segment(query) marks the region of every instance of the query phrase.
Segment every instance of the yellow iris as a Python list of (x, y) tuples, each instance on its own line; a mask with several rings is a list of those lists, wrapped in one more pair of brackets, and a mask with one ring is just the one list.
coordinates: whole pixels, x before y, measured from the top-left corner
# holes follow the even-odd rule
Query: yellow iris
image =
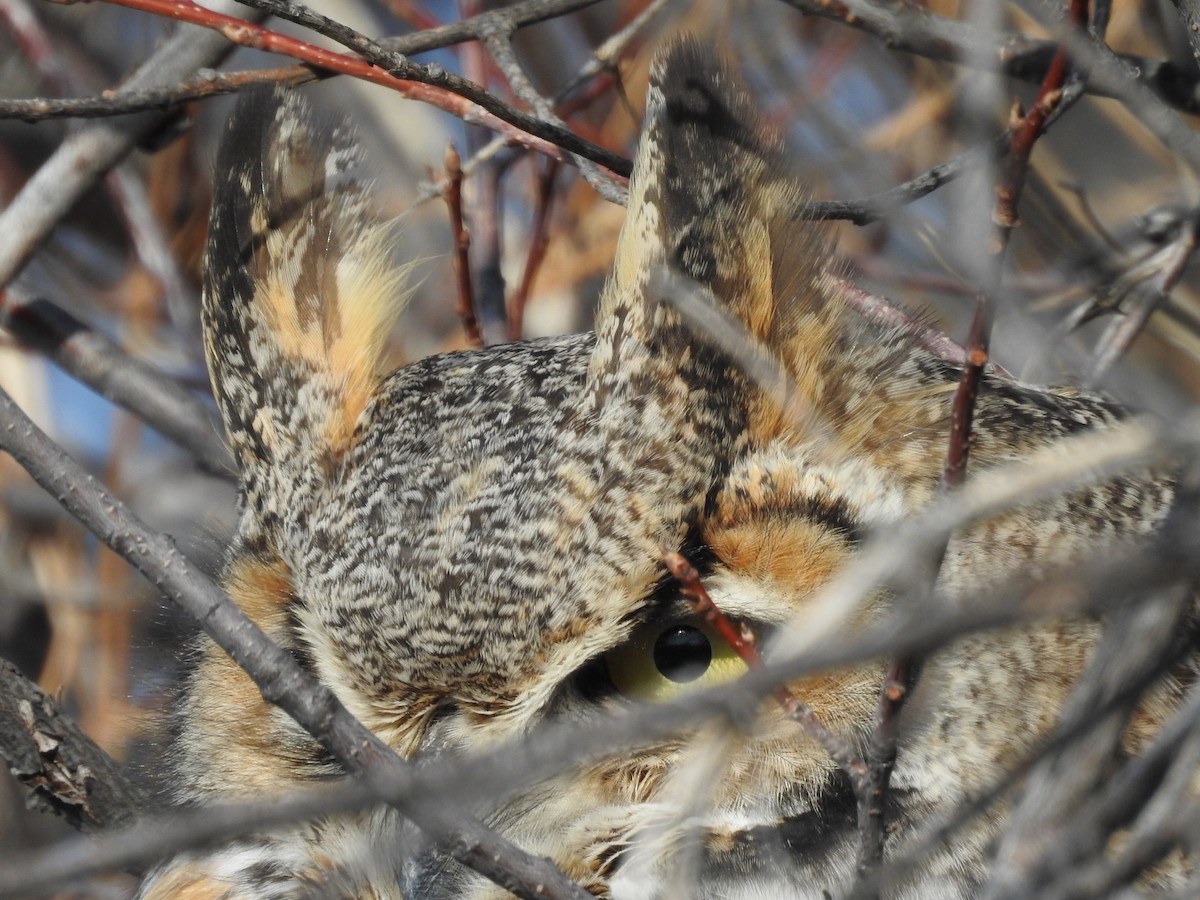
[(639, 626), (625, 643), (609, 651), (604, 658), (610, 679), (620, 693), (631, 700), (659, 702), (671, 699), (687, 691), (729, 682), (741, 676), (748, 668), (727, 643), (705, 620), (698, 616)]

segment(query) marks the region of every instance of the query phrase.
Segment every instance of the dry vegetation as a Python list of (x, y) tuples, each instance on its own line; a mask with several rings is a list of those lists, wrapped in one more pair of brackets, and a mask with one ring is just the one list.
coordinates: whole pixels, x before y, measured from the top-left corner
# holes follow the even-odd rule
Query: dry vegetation
[[(333, 0), (312, 7), (355, 30), (345, 49), (305, 25), (265, 19), (269, 33), (229, 32), (243, 43), (302, 54), (295, 58), (190, 38), (196, 58), (159, 60), (127, 94), (108, 92), (160, 48), (174, 24), (154, 14), (152, 0), (63, 6), (35, 0), (0, 0), (0, 95), (0, 162), (0, 377), (0, 388), (155, 531), (171, 535), (199, 572), (214, 574), (234, 520), (235, 488), (216, 432), (198, 334), (198, 286), (215, 140), (231, 102), (224, 94), (264, 80), (306, 82), (316, 104), (351, 116), (369, 146), (380, 216), (399, 216), (397, 257), (418, 260), (419, 292), (392, 341), (397, 362), (471, 344), (586, 329), (623, 215), (621, 161), (635, 146), (648, 61), (656, 44), (681, 30), (716, 36), (769, 119), (784, 133), (817, 201), (866, 201), (849, 206), (814, 204), (814, 214), (871, 223), (834, 223), (849, 280), (922, 316), (965, 343), (981, 288), (991, 297), (991, 359), (1025, 380), (1100, 386), (1160, 424), (1112, 454), (1144, 457), (1150, 444), (1195, 450), (1200, 341), (1200, 283), (1191, 264), (1200, 216), (1200, 47), (1193, 4), (1129, 0), (1083, 4), (1092, 32), (1125, 62), (1070, 31), (1057, 4), (932, 1), (921, 6), (864, 0), (517, 2), (525, 20), (499, 16), (455, 34), (437, 27), (501, 6), (477, 1)], [(0, 778), (0, 896), (28, 883), (31, 862), (68, 859), (71, 827), (116, 826), (157, 804), (164, 715), (181, 650), (195, 626), (5, 456), (0, 456), (0, 651), (124, 768), (107, 773), (92, 759), (82, 784), (125, 778), (127, 794), (76, 796), (82, 763), (66, 761), (76, 738), (61, 721), (32, 726), (19, 697), (21, 679), (0, 680), (0, 750), (24, 779)], [(1067, 39), (1076, 62), (1046, 106), (1050, 130), (1034, 144), (1023, 186), (998, 157), (1017, 104), (1034, 105), (1056, 41)], [(1049, 896), (1113, 896), (1129, 873), (1094, 861), (1073, 886), (1052, 888), (1048, 849), (1027, 882)], [(1195, 576), (1195, 540), (1185, 526), (1172, 553), (1127, 575), (1126, 594)], [(1199, 807), (1181, 792), (1169, 809), (1160, 794), (1145, 842), (1196, 842)], [(398, 50), (466, 79), (392, 68), (403, 81), (356, 63), (329, 78), (330, 53), (371, 56)], [(1005, 249), (994, 246), (994, 190), (1006, 184), (1018, 191), (1020, 220)], [(1194, 704), (1163, 759), (1191, 758), (1200, 728)], [(467, 83), (485, 86), (496, 106), (464, 126)], [(122, 896), (130, 877), (110, 874), (77, 889), (88, 896)], [(893, 189), (950, 163), (954, 177), (931, 192)], [(33, 797), (55, 797), (59, 818), (24, 809)], [(248, 1), (229, 14), (245, 17), (289, 5)], [(1151, 790), (1143, 786), (1111, 801), (1135, 811)], [(587, 142), (563, 153), (564, 127)], [(1129, 703), (1111, 691), (1091, 702)], [(334, 50), (297, 50), (296, 40)]]

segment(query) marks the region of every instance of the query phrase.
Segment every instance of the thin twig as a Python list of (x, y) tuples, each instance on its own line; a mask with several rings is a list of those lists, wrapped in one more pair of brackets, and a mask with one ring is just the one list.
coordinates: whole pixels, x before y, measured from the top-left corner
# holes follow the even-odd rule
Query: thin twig
[[(617, 60), (640, 30), (653, 20), (655, 16), (639, 16), (595, 51), (568, 84), (554, 95), (553, 101), (555, 112), (564, 118), (568, 118), (591, 103), (614, 83), (614, 79), (604, 74), (613, 69)], [(480, 149), (463, 164), (464, 173), (470, 175), (480, 166), (500, 152), (507, 143), (503, 137), (497, 137), (484, 147)], [(431, 184), (421, 192), (420, 201), (428, 200), (445, 190), (446, 184)], [(593, 79), (591, 88), (583, 94), (578, 93), (579, 87), (587, 82), (589, 78)], [(481, 20), (480, 28), (481, 33), (488, 27)], [(626, 198), (618, 197), (615, 202), (624, 203)], [(491, 14), (485, 13), (479, 16), (480, 20)]]
[[(1058, 47), (1058, 42), (1035, 39), (1018, 33), (984, 32), (966, 23), (932, 13), (917, 5), (880, 3), (862, 0), (781, 0), (804, 14), (835, 20), (873, 35), (889, 48), (952, 64), (981, 66), (1019, 80), (1039, 84), (1043, 82)], [(1200, 113), (1200, 73), (1171, 60), (1155, 59), (1126, 54), (1112, 56), (1136, 84), (1161, 102), (1185, 113)], [(1092, 95), (1123, 98), (1127, 92), (1125, 88), (1106, 79), (1088, 83), (1087, 90)]]
[[(1181, 223), (1176, 238), (1135, 269), (1139, 273), (1153, 274), (1153, 281), (1135, 291), (1133, 299), (1120, 315), (1103, 334), (1095, 350), (1092, 367), (1086, 382), (1090, 387), (1098, 385), (1117, 360), (1125, 353), (1144, 328), (1151, 315), (1165, 303), (1173, 289), (1182, 277), (1197, 247), (1200, 210)], [(1122, 277), (1121, 282), (1129, 280)]]
[(982, 377), (989, 360), (989, 344), (995, 308), (986, 294), (977, 298), (976, 308), (965, 349), (966, 357), (959, 382), (952, 402), (949, 441), (941, 478), (941, 491), (947, 491), (960, 487), (965, 479), (970, 452), (974, 413)]
[(221, 436), (222, 430), (213, 412), (192, 393), (166, 374), (130, 356), (111, 340), (46, 299), (25, 297), (17, 288), (0, 292), (0, 325), (23, 345), (42, 354), (75, 378), (132, 413), (194, 456), (203, 469), (214, 474), (227, 475), (234, 470), (233, 460)]
[(843, 201), (806, 201), (796, 209), (796, 217), (810, 220), (845, 220), (857, 225), (871, 224), (886, 218), (888, 214), (929, 194), (985, 162), (998, 152), (1006, 152), (1010, 141), (1010, 132), (1006, 131), (996, 136), (988, 145), (970, 149), (894, 187), (862, 199)]
[(529, 239), (529, 247), (521, 279), (516, 289), (507, 300), (508, 337), (510, 341), (520, 340), (523, 335), (524, 314), (533, 283), (545, 257), (549, 239), (549, 229), (550, 213), (554, 197), (554, 183), (561, 165), (556, 161), (548, 159), (537, 175), (534, 203), (535, 214), (533, 227)]
[(189, 288), (187, 280), (165, 234), (153, 210), (144, 182), (124, 164), (116, 167), (108, 174), (106, 182), (109, 192), (122, 216), (127, 230), (141, 264), (159, 284), (163, 304), (171, 321), (181, 334), (196, 333), (199, 329), (199, 298), (196, 290)]
[[(512, 48), (510, 33), (493, 31), (484, 34), (484, 43), (518, 97), (533, 109), (541, 119), (565, 129), (566, 123), (555, 114), (553, 103), (538, 92), (526, 76)], [(623, 185), (616, 185), (590, 160), (576, 154), (571, 154), (585, 181), (604, 198), (623, 206), (627, 204), (627, 192)]]
[(451, 143), (447, 148), (444, 158), (447, 186), (444, 196), (449, 210), (454, 246), (453, 265), (457, 288), (457, 311), (466, 339), (471, 346), (482, 347), (484, 343), (474, 311), (473, 291), (469, 255), (471, 238), (464, 219), (462, 199), (462, 180), (463, 176), (460, 157)]
[[(0, 287), (8, 285), (45, 241), (51, 231), (96, 181), (142, 141), (169, 121), (169, 114), (145, 112), (114, 122), (102, 122), (70, 134), (0, 214), (0, 232), (6, 239), (0, 246)], [(202, 68), (218, 64), (231, 50), (230, 44), (218, 35), (186, 27), (180, 29), (121, 86), (117, 93), (135, 92), (174, 84)], [(233, 9), (231, 0), (221, 0), (216, 9)]]
[[(1042, 134), (1048, 118), (1062, 102), (1068, 67), (1068, 56), (1065, 48), (1060, 47), (1056, 52), (1040, 88), (1036, 101), (1025, 116), (1017, 115), (1018, 124), (1014, 129), (1005, 178), (997, 188), (993, 220), (1000, 230), (1000, 240), (1006, 244), (1012, 229), (1018, 222), (1017, 203), (1024, 184), (1033, 145)], [(1070, 0), (1067, 19), (1072, 27), (1082, 29), (1087, 19), (1087, 0)]]
[[(468, 123), (482, 125), (536, 151), (557, 158), (564, 151), (589, 159), (621, 177), (628, 177), (631, 167), (626, 158), (594, 145), (569, 131), (505, 104), (478, 85), (456, 76), (435, 64), (421, 65), (340, 25), (331, 32), (337, 39), (352, 43), (363, 58), (334, 52), (234, 17), (212, 12), (188, 0), (103, 0), (110, 3), (185, 21), (218, 31), (234, 44), (290, 56), (322, 69), (338, 72), (387, 87), (407, 98), (422, 101), (448, 112)], [(308, 26), (328, 20), (288, 14), (298, 8), (291, 4), (254, 0), (253, 7), (300, 21)]]
[[(631, 41), (657, 19), (674, 0), (653, 0), (642, 11), (635, 16), (622, 28), (610, 36), (594, 51), (589, 59), (563, 88), (555, 96), (554, 101), (556, 105), (563, 102), (574, 94), (588, 82), (608, 71), (613, 71)], [(567, 110), (560, 110), (565, 117), (571, 113)]]
[(65, 118), (91, 118), (108, 117), (155, 110), (171, 110), (195, 100), (237, 92), (260, 84), (273, 84), (294, 86), (315, 81), (321, 76), (309, 66), (289, 66), (277, 68), (228, 73), (206, 70), (168, 86), (119, 93), (107, 92), (94, 97), (13, 99), (0, 100), (0, 119), (18, 119), (32, 122)]
[[(705, 619), (751, 670), (763, 671), (764, 662), (757, 648), (757, 638), (747, 624), (736, 626), (711, 599), (695, 568), (682, 554), (664, 547), (661, 551), (664, 564), (679, 583), (681, 594), (691, 602), (695, 613)], [(846, 739), (830, 730), (813, 709), (801, 700), (782, 682), (771, 688), (770, 693), (789, 718), (798, 723), (809, 737), (818, 743), (846, 774), (857, 794), (866, 786), (866, 768)]]
[[(966, 348), (967, 360), (953, 401), (950, 437), (941, 483), (943, 490), (958, 488), (964, 479), (969, 455), (974, 408), (984, 368), (988, 361), (992, 325), (994, 318), (994, 299), (1012, 231), (1018, 221), (1016, 209), (1026, 176), (1033, 145), (1042, 134), (1049, 119), (1063, 103), (1063, 90), (1068, 71), (1067, 49), (1061, 46), (1056, 52), (1043, 81), (1036, 101), (1028, 114), (1015, 114), (1005, 176), (996, 189), (996, 201), (992, 217), (997, 230), (988, 247), (994, 284), (982, 291), (977, 300), (977, 306)], [(1082, 29), (1087, 19), (1087, 0), (1069, 0), (1068, 19), (1073, 27)]]

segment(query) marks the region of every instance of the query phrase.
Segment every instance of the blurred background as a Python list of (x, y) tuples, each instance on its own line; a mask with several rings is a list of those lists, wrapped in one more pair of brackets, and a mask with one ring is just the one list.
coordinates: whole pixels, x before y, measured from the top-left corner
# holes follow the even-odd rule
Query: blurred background
[[(622, 35), (611, 64), (571, 92), (560, 109), (573, 130), (600, 145), (631, 156), (638, 135), (648, 63), (657, 44), (684, 30), (716, 43), (735, 63), (765, 116), (784, 134), (797, 168), (818, 199), (856, 199), (883, 191), (961, 153), (1006, 126), (1013, 102), (1032, 103), (1037, 85), (892, 49), (864, 30), (808, 15), (781, 0), (607, 1), (521, 30), (514, 44), (540, 93), (552, 97), (568, 86), (606, 40)], [(1006, 269), (993, 355), (1010, 372), (1035, 382), (1098, 384), (1131, 406), (1167, 414), (1195, 401), (1200, 347), (1198, 284), (1185, 233), (1200, 200), (1194, 178), (1137, 116), (1116, 100), (1084, 96), (1036, 146)], [(468, 168), (465, 189), (478, 317), (489, 340), (587, 330), (624, 213), (584, 183), (576, 169), (509, 147), (470, 163), (494, 136), (384, 89), (341, 77), (303, 88), (318, 107), (353, 120), (365, 145), (378, 216), (395, 219), (397, 259), (416, 262), (417, 293), (392, 340), (397, 365), (470, 342), (459, 317), (450, 214), (443, 196), (446, 146), (453, 145)], [(195, 627), (70, 518), (7, 457), (0, 455), (0, 652), (75, 715), (86, 732), (156, 791), (170, 693)], [(189, 102), (177, 127), (122, 163), (66, 217), (13, 285), (15, 295), (48, 299), (211, 404), (199, 335), (199, 280), (216, 145), (232, 97)], [(236, 517), (233, 473), (205, 471), (192, 456), (0, 330), (0, 384), (46, 430), (152, 526), (170, 534), (201, 568), (216, 576)], [(867, 227), (829, 224), (846, 276), (962, 341), (974, 307), (977, 263), (988, 234), (994, 172), (984, 164), (965, 177)], [(174, 24), (144, 12), (98, 3), (63, 6), (37, 0), (0, 0), (0, 98), (93, 96), (115, 85), (158, 46)], [(1113, 50), (1164, 63), (1186, 86), (1200, 80), (1179, 14), (1166, 0), (1116, 0), (1105, 35)], [(312, 7), (371, 36), (402, 35), (457, 19), (495, 4), (387, 0), (329, 0)], [(1055, 33), (1062, 12), (1053, 5), (933, 2), (896, 8), (916, 22), (981, 21), (991, 30), (1043, 39)], [(27, 121), (0, 120), (0, 205), (9, 202), (67, 134), (91, 121)], [(27, 812), (19, 784), (0, 776), (0, 858), (71, 833), (52, 816)], [(512, 102), (514, 93), (478, 44), (470, 43), (418, 56), (464, 74)], [(1147, 327), (1111, 368), (1115, 325), (1152, 308)], [(287, 65), (281, 57), (238, 49), (221, 68), (230, 72)], [(122, 896), (133, 882), (116, 877), (87, 891)], [(296, 26), (271, 20), (271, 27), (328, 46)], [(1161, 280), (1182, 253), (1165, 297)]]

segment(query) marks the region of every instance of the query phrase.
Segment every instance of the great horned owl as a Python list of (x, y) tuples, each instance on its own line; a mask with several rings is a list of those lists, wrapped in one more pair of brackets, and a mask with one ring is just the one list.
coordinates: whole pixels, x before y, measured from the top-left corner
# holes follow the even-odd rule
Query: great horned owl
[[(658, 56), (616, 261), (591, 333), (435, 356), (391, 373), (380, 372), (382, 347), (404, 298), (403, 277), (387, 265), (387, 227), (369, 222), (366, 191), (349, 173), (358, 153), (346, 130), (315, 125), (296, 94), (260, 96), (238, 106), (223, 143), (208, 249), (204, 314), (208, 365), (243, 481), (244, 508), (225, 583), (236, 602), (403, 756), (467, 753), (529, 733), (548, 720), (577, 721), (736, 675), (741, 662), (695, 614), (663, 567), (663, 547), (685, 553), (724, 612), (761, 634), (804, 613), (812, 594), (853, 560), (862, 540), (928, 505), (936, 494), (959, 368), (917, 345), (908, 333), (855, 312), (830, 272), (827, 239), (795, 215), (806, 194), (789, 174), (781, 148), (716, 55), (685, 39)], [(693, 897), (835, 897), (853, 880), (856, 801), (826, 751), (770, 703), (727, 741), (694, 809), (705, 725), (572, 770), (483, 805), (478, 814), (523, 848), (548, 857), (596, 896), (667, 897), (686, 846), (694, 851)], [(964, 638), (926, 659), (919, 691), (907, 709), (889, 806), (889, 854), (962, 799), (984, 791), (1052, 728), (1098, 638), (1095, 623), (1057, 623)], [(408, 848), (391, 813), (379, 811), (301, 824), (167, 864), (147, 882), (144, 897), (494, 897), (504, 892), (429, 850)], [(204, 642), (180, 705), (174, 760), (180, 800), (199, 803), (278, 794), (339, 772), (317, 743), (272, 706), (223, 653)], [(949, 603), (965, 606), (980, 587), (1153, 533), (1173, 500), (1171, 479), (1146, 475), (1113, 479), (979, 524), (951, 541), (936, 589)], [(1082, 431), (1110, 427), (1120, 412), (1098, 396), (1035, 389), (989, 373), (978, 400), (971, 467), (981, 471)], [(873, 725), (884, 665), (875, 661), (803, 677), (790, 688), (860, 754)], [(973, 897), (986, 877), (989, 841), (1004, 816), (994, 811), (958, 833), (888, 892), (888, 897)], [(785, 375), (791, 399), (782, 402), (663, 298), (674, 276), (699, 287)], [(1143, 703), (1125, 740), (1131, 747), (1155, 731), (1179, 691), (1170, 681)], [(881, 590), (857, 621), (879, 617), (891, 601)]]

